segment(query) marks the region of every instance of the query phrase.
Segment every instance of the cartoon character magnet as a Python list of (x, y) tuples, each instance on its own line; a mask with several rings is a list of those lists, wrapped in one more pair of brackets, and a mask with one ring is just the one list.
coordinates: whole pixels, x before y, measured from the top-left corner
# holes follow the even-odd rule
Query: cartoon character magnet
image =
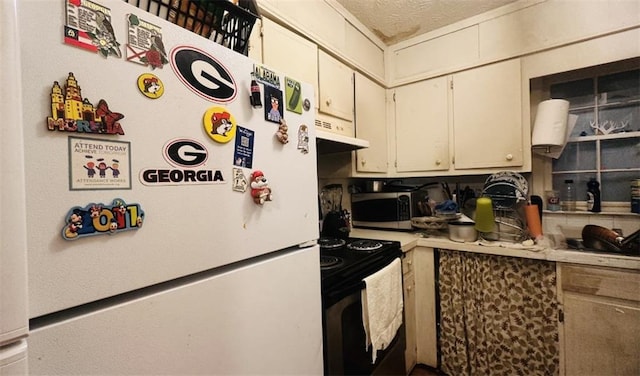
[(259, 170), (255, 170), (251, 175), (251, 180), (250, 184), (251, 188), (251, 195), (253, 199), (256, 204), (263, 205), (267, 201), (272, 201), (272, 195), (267, 178), (264, 176), (263, 172)]
[(215, 141), (221, 143), (227, 143), (235, 136), (236, 130), (236, 121), (232, 114), (228, 112), (225, 108), (219, 107), (210, 107), (205, 113), (203, 117), (203, 125), (207, 135)]
[(137, 84), (139, 89), (142, 94), (151, 99), (156, 99), (160, 97), (164, 94), (164, 85), (162, 81), (155, 75), (150, 73), (144, 73), (138, 77)]
[(142, 227), (144, 219), (144, 213), (139, 204), (126, 204), (124, 200), (120, 199), (114, 199), (111, 205), (98, 204), (92, 203), (84, 207), (77, 206), (70, 209), (65, 218), (66, 223), (62, 230), (62, 237), (66, 240), (74, 240), (83, 237), (98, 235), (111, 234), (128, 230), (136, 230)]
[(298, 130), (298, 143), (297, 147), (303, 154), (307, 154), (309, 151), (309, 138), (308, 127), (305, 125), (300, 125), (299, 129)]
[(269, 86), (265, 86), (264, 94), (265, 98), (264, 100), (266, 104), (265, 107), (265, 120), (272, 122), (279, 123), (283, 116), (283, 110), (281, 105), (282, 101), (282, 92), (278, 89)]
[(233, 168), (233, 184), (232, 189), (235, 191), (244, 193), (246, 190), (249, 184), (241, 168)]

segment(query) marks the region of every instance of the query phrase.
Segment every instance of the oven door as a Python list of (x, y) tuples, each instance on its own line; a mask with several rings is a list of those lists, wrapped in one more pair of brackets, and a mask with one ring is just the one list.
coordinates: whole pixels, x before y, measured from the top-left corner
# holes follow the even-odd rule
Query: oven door
[(384, 350), (378, 351), (376, 363), (372, 364), (372, 347), (365, 348), (365, 333), (362, 318), (361, 288), (357, 288), (354, 292), (326, 309), (324, 313), (324, 329), (325, 375), (406, 375), (404, 354), (406, 345), (404, 320), (390, 346)]

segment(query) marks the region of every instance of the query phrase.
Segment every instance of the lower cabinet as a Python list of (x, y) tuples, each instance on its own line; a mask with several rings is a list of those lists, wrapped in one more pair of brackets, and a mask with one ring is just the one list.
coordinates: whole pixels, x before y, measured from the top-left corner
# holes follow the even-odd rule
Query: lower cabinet
[(438, 367), (437, 342), (436, 299), (435, 259), (433, 248), (417, 246), (413, 251), (413, 259), (415, 274), (415, 327), (416, 349), (416, 362), (433, 367)]
[(565, 264), (561, 264), (559, 268), (561, 292), (560, 299), (564, 316), (560, 325), (561, 330), (563, 361), (561, 365), (565, 375), (640, 375), (640, 271)]
[(411, 371), (416, 364), (416, 309), (415, 286), (415, 277), (413, 259), (414, 255), (414, 251), (412, 250), (405, 253), (402, 262), (403, 278), (404, 302), (405, 320), (406, 342), (405, 358), (407, 375)]

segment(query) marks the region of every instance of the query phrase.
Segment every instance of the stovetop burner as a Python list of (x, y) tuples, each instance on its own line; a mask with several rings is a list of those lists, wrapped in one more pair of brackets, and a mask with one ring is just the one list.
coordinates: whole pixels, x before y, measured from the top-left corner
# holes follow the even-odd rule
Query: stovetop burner
[(321, 249), (332, 249), (339, 248), (345, 245), (347, 243), (344, 239), (323, 237), (325, 238), (322, 238), (318, 239), (318, 244), (320, 245)]
[(341, 258), (334, 256), (325, 255), (321, 255), (320, 258), (320, 265), (322, 270), (327, 270), (332, 269), (338, 267), (342, 264), (343, 260)]
[(383, 244), (380, 241), (363, 239), (361, 240), (357, 240), (352, 242), (347, 245), (348, 248), (355, 251), (367, 251), (367, 252), (376, 250), (382, 248)]
[[(393, 241), (357, 238), (340, 239), (336, 238), (320, 238), (318, 242), (320, 246), (321, 280), (323, 299), (323, 305), (329, 307), (355, 288), (359, 289), (363, 279), (381, 269), (402, 254), (400, 242)], [(338, 258), (338, 263), (333, 263)]]

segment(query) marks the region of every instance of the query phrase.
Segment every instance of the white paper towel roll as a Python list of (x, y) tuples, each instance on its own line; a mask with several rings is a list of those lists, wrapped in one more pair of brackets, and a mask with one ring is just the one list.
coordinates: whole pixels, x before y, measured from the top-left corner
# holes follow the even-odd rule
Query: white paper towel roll
[(534, 126), (532, 138), (532, 146), (563, 146), (566, 141), (566, 137), (569, 103), (567, 100), (559, 99), (551, 99), (541, 102), (538, 106)]

